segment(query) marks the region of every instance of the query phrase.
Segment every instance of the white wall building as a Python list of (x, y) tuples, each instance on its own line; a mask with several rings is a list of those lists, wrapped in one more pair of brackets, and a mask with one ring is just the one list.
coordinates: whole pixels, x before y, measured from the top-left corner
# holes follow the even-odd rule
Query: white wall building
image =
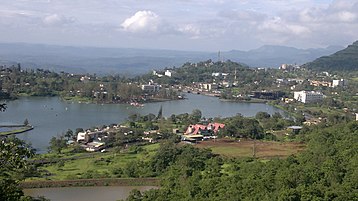
[(348, 85), (348, 80), (344, 79), (339, 79), (341, 80), (333, 80), (332, 85), (332, 87), (339, 87), (337, 86), (343, 87)]
[(215, 83), (205, 83), (201, 84), (201, 87), (202, 89), (210, 91), (218, 89), (218, 85)]
[(172, 76), (172, 72), (168, 70), (166, 70), (164, 74), (166, 76), (171, 77)]
[(144, 92), (151, 93), (153, 93), (159, 91), (161, 89), (161, 85), (159, 85), (155, 83), (150, 83), (148, 84), (142, 85), (141, 88)]
[(294, 92), (294, 99), (300, 102), (305, 103), (313, 103), (322, 101), (323, 97), (324, 97), (322, 93), (321, 92), (309, 91), (297, 91), (299, 92)]

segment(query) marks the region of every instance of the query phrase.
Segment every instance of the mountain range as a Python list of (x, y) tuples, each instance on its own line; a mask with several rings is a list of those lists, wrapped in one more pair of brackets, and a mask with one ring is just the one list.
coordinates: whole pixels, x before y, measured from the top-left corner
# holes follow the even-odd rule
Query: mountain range
[(282, 63), (297, 64), (303, 64), (325, 55), (329, 55), (344, 48), (337, 46), (330, 46), (326, 48), (308, 49), (299, 49), (291, 47), (266, 45), (254, 50), (244, 51), (234, 50), (220, 53), (214, 52), (181, 51), (171, 50), (149, 49), (115, 48), (81, 47), (19, 43), (0, 43), (0, 65), (10, 65), (20, 63), (26, 68), (40, 68), (58, 71), (64, 71), (74, 73), (87, 73), (110, 74), (133, 75), (146, 73), (154, 69), (162, 69), (166, 67), (180, 66), (186, 62), (196, 62), (211, 59), (214, 61), (221, 60), (229, 60), (242, 63), (252, 67), (271, 67), (278, 68)]

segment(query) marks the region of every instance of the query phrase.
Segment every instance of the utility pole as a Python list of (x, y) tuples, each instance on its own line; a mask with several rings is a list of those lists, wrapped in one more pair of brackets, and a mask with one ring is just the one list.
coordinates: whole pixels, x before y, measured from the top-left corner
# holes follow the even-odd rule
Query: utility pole
[(256, 138), (254, 138), (253, 145), (253, 154), (252, 152), (254, 159), (256, 156)]

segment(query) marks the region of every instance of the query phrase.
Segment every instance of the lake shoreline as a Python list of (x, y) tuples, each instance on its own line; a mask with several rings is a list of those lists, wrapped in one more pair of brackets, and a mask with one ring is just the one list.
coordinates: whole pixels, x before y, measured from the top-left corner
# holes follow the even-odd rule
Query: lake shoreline
[(24, 181), (20, 182), (20, 184), (21, 188), (25, 189), (40, 188), (45, 188), (68, 187), (73, 187), (96, 186), (156, 186), (160, 187), (160, 179), (158, 178), (100, 178), (98, 179), (87, 179), (65, 180), (57, 180), (35, 181)]

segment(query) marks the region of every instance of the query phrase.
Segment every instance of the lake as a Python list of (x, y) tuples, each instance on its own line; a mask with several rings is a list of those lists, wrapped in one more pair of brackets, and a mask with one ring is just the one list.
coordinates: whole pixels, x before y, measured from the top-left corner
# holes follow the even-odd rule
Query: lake
[(260, 111), (264, 111), (272, 114), (276, 112), (284, 113), (283, 111), (272, 106), (262, 103), (245, 103), (222, 101), (215, 97), (193, 94), (186, 94), (187, 99), (171, 101), (151, 103), (147, 103), (142, 107), (136, 107), (123, 104), (97, 104), (75, 103), (62, 101), (57, 97), (23, 97), (7, 103), (8, 107), (6, 111), (0, 113), (0, 124), (22, 124), (27, 118), (29, 123), (34, 126), (33, 130), (17, 135), (20, 138), (31, 143), (34, 148), (40, 153), (46, 152), (50, 140), (52, 136), (60, 135), (70, 129), (74, 130), (77, 128), (90, 128), (94, 126), (108, 125), (112, 123), (120, 123), (125, 121), (129, 115), (137, 113), (143, 115), (151, 113), (157, 115), (160, 108), (162, 106), (163, 115), (167, 117), (173, 114), (191, 113), (195, 109), (201, 110), (204, 117), (226, 117), (233, 116), (239, 113), (245, 116), (253, 116)]
[(126, 199), (128, 197), (131, 190), (136, 189), (143, 191), (158, 187), (150, 186), (104, 186), (102, 187), (70, 187), (48, 188), (24, 189), (25, 195), (37, 197), (38, 196), (43, 196), (53, 201), (109, 201), (113, 201), (122, 199)]

